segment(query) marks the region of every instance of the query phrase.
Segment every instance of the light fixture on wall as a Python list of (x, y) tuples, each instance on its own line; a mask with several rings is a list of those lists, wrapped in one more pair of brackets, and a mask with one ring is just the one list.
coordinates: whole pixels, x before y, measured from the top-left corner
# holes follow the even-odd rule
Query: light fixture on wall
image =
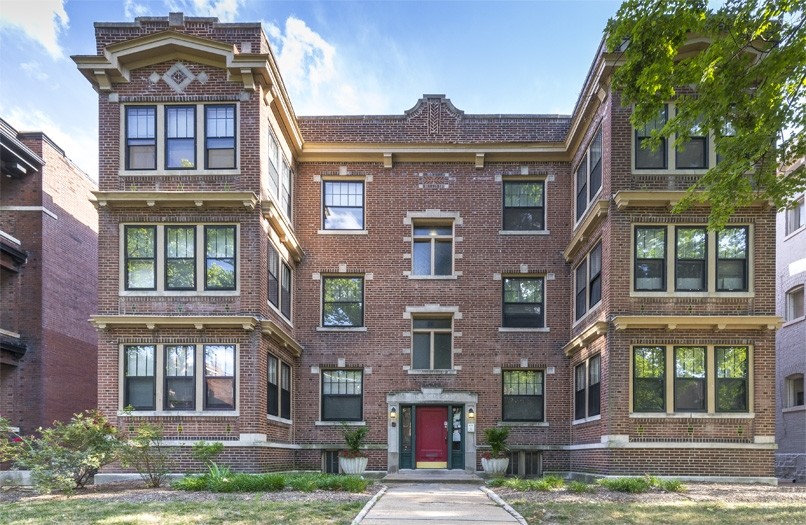
[(474, 420), (476, 415), (474, 410), (473, 408), (469, 408), (467, 415), (468, 419), (473, 420)]
[(389, 416), (391, 423), (392, 427), (396, 426), (397, 415), (397, 411), (395, 407), (391, 407), (389, 414)]

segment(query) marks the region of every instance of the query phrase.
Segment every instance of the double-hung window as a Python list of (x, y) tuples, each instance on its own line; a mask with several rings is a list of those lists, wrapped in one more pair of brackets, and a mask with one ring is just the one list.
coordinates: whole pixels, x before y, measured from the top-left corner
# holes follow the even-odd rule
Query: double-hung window
[(291, 419), (291, 366), (283, 362), (280, 364), (280, 417), (289, 420)]
[(279, 193), (280, 181), (279, 177), (280, 169), (280, 150), (278, 142), (274, 135), (270, 131), (268, 146), (269, 151), (268, 178), (268, 188), (270, 195), (277, 199)]
[(195, 246), (196, 228), (192, 226), (165, 226), (165, 290), (196, 290), (196, 269)]
[(281, 264), (281, 277), (280, 300), (281, 301), (280, 310), (283, 316), (290, 320), (291, 318), (292, 283), (292, 272), (290, 266), (283, 261)]
[(125, 164), (127, 170), (153, 170), (157, 168), (156, 127), (156, 106), (127, 106), (125, 112), (126, 132), (126, 143)]
[(196, 127), (195, 106), (165, 106), (165, 169), (194, 169), (196, 165), (196, 148), (195, 133)]
[(708, 132), (702, 130), (698, 121), (690, 131), (689, 139), (676, 147), (675, 156), (676, 169), (708, 169), (708, 163), (709, 149)]
[(739, 346), (732, 346), (728, 347), (715, 347), (716, 382), (715, 387), (716, 412), (746, 412), (748, 408), (748, 354), (747, 347)]
[(706, 347), (674, 347), (674, 410), (684, 412), (701, 412), (706, 411), (707, 394), (706, 385)]
[(419, 370), (439, 370), (452, 369), (452, 319), (444, 317), (413, 317), (412, 322), (412, 339), (413, 343), (412, 354), (412, 368)]
[(234, 290), (236, 286), (236, 257), (235, 226), (205, 226), (205, 235), (206, 256), (205, 263), (205, 290)]
[(727, 227), (717, 233), (716, 286), (717, 291), (746, 291), (748, 287), (748, 247), (749, 243), (747, 227)]
[(602, 179), (602, 132), (601, 128), (595, 135), (581, 159), (580, 163), (576, 171), (576, 220), (579, 220), (584, 214), (589, 204), (598, 193), (601, 187)]
[(236, 167), (236, 141), (235, 130), (236, 116), (235, 105), (206, 105), (205, 110), (205, 134), (205, 156), (207, 169), (231, 169)]
[(292, 269), (281, 256), (271, 241), (268, 241), (268, 300), (270, 304), (277, 308), (286, 319), (291, 320), (292, 282)]
[(800, 285), (793, 288), (786, 292), (785, 297), (785, 310), (784, 317), (785, 321), (790, 321), (804, 317), (804, 286)]
[(204, 406), (206, 410), (234, 410), (235, 406), (235, 345), (204, 345)]
[(642, 346), (633, 348), (633, 412), (665, 412), (666, 406), (666, 348), (661, 346)]
[(644, 142), (651, 137), (653, 132), (659, 130), (666, 124), (668, 113), (668, 106), (664, 105), (658, 115), (647, 123), (641, 128), (635, 129), (635, 169), (667, 169), (667, 137), (660, 137), (660, 145), (657, 150), (652, 150), (644, 147)]
[(156, 290), (157, 228), (154, 226), (132, 226), (124, 226), (124, 242), (125, 258), (124, 262), (125, 272), (125, 290)]
[(270, 303), (279, 308), (280, 301), (279, 289), (280, 275), (280, 257), (278, 252), (270, 241), (268, 244), (268, 299)]
[(165, 353), (164, 396), (163, 406), (165, 410), (195, 410), (196, 387), (195, 370), (195, 345), (166, 345), (164, 349)]
[(413, 250), (412, 259), (413, 269), (412, 274), (419, 276), (448, 276), (453, 274), (453, 223), (433, 223), (416, 220), (413, 224)]
[(544, 328), (544, 279), (540, 277), (503, 277), (503, 302), (502, 327), (530, 328)]
[(785, 225), (785, 232), (787, 236), (798, 230), (806, 224), (806, 205), (804, 204), (806, 201), (806, 197), (802, 196), (794, 202), (791, 207), (786, 210)]
[(156, 347), (152, 345), (131, 345), (124, 348), (124, 392), (123, 407), (132, 407), (136, 410), (155, 410), (156, 366)]
[(292, 217), (292, 172), (287, 162), (283, 159), (281, 169), (281, 187), (280, 202), (281, 208), (286, 214), (289, 219)]
[(324, 230), (364, 230), (364, 181), (329, 181), (325, 180), (323, 184), (323, 208), (322, 213)]
[(338, 370), (322, 370), (322, 396), (321, 417), (322, 421), (363, 421), (363, 370)]
[(586, 312), (601, 301), (602, 285), (602, 245), (600, 241), (594, 247), (576, 268), (574, 273), (575, 281), (575, 320), (581, 319)]
[(675, 291), (707, 291), (707, 230), (703, 227), (677, 227), (675, 230), (676, 234), (675, 267)]
[(322, 295), (323, 299), (322, 310), (322, 327), (361, 327), (364, 323), (364, 289), (364, 277), (356, 276), (345, 277), (339, 276), (324, 276), (322, 280)]
[(503, 231), (539, 231), (545, 229), (545, 181), (503, 181), (504, 202), (503, 211)]
[(540, 422), (544, 421), (544, 376), (542, 370), (503, 370), (502, 421), (519, 421)]
[(575, 367), (575, 380), (574, 417), (577, 420), (595, 416), (600, 414), (600, 355), (596, 355)]
[(280, 397), (279, 378), (279, 365), (280, 361), (275, 356), (269, 355), (268, 358), (267, 385), (267, 414), (271, 416), (279, 416), (279, 401)]
[(638, 226), (635, 230), (635, 263), (634, 288), (638, 291), (646, 291), (665, 290), (666, 286), (666, 227), (648, 227)]

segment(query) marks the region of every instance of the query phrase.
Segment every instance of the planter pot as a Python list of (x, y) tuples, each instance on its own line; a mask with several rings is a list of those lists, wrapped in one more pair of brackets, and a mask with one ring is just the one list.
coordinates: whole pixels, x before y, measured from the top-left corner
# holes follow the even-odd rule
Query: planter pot
[(360, 475), (364, 473), (366, 469), (368, 461), (368, 457), (361, 457), (351, 458), (339, 457), (339, 464), (342, 472), (346, 474), (356, 475)]
[(482, 465), (485, 472), (486, 473), (491, 476), (503, 476), (506, 472), (509, 462), (509, 458), (492, 458), (490, 459), (482, 458)]

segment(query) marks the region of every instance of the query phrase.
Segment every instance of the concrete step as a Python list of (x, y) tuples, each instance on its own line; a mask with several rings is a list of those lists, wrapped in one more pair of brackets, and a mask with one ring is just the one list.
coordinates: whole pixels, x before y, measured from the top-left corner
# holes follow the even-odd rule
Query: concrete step
[(477, 475), (463, 470), (433, 469), (402, 469), (397, 472), (388, 474), (383, 479), (384, 482), (395, 483), (452, 483), (473, 484), (482, 485), (485, 481)]

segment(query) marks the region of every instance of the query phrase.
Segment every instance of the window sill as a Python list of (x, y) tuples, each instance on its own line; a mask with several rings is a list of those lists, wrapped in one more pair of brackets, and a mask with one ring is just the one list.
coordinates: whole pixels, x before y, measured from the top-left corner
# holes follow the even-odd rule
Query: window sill
[(410, 375), (454, 375), (458, 374), (458, 370), (452, 369), (408, 369), (407, 372)]
[(498, 330), (499, 333), (545, 333), (550, 332), (550, 327), (537, 327), (533, 328), (519, 327), (499, 327)]
[(324, 427), (341, 426), (362, 427), (366, 427), (367, 425), (366, 421), (323, 421), (315, 421), (313, 425)]
[(577, 326), (582, 325), (588, 322), (588, 318), (593, 316), (593, 314), (597, 312), (600, 307), (602, 303), (601, 298), (597, 303), (586, 311), (586, 313), (572, 323), (572, 329), (576, 328)]
[(277, 416), (269, 415), (267, 413), (267, 420), (284, 424), (288, 425), (292, 425), (293, 424), (293, 420), (288, 419)]
[(240, 415), (238, 410), (233, 411), (229, 410), (214, 411), (210, 410), (206, 411), (134, 411), (129, 412), (120, 410), (116, 413), (118, 417), (134, 416), (139, 417), (236, 417)]
[(317, 230), (317, 234), (326, 235), (368, 235), (368, 230), (365, 229), (361, 230), (325, 230), (319, 229), (321, 230)]
[(597, 414), (597, 415), (572, 421), (572, 426), (574, 426), (592, 422), (599, 421), (601, 418), (601, 414)]
[(287, 318), (280, 310), (280, 309), (267, 300), (268, 305), (280, 318), (283, 321), (291, 328), (293, 328), (293, 324), (290, 319)]
[(121, 297), (209, 297), (236, 297), (240, 295), (240, 290), (198, 290), (176, 291), (154, 290), (145, 290), (141, 291), (133, 290), (120, 290), (119, 295)]
[(788, 234), (784, 235), (783, 241), (785, 242), (801, 233), (801, 232), (806, 231), (806, 224), (805, 224), (794, 230)]
[(802, 316), (788, 321), (785, 321), (781, 326), (781, 328), (783, 328), (791, 326), (799, 323), (805, 320), (806, 320), (806, 316)]
[(200, 175), (205, 176), (236, 175), (240, 175), (242, 171), (238, 168), (232, 169), (226, 169), (212, 170), (196, 168), (197, 169), (164, 169), (142, 170), (118, 170), (118, 176), (144, 176), (148, 177), (155, 176), (196, 176)]
[(515, 236), (519, 236), (523, 235), (530, 236), (534, 236), (549, 235), (551, 231), (547, 230), (499, 230), (498, 235)]
[(329, 327), (317, 326), (316, 329), (317, 332), (367, 332), (367, 327)]
[(652, 419), (656, 418), (679, 419), (755, 419), (755, 414), (751, 412), (745, 413), (704, 413), (694, 412), (672, 413), (637, 413), (631, 412), (628, 417), (635, 419)]
[(498, 421), (496, 426), (501, 427), (549, 427), (549, 422), (515, 421)]
[(756, 293), (748, 291), (726, 292), (694, 292), (644, 291), (638, 291), (630, 290), (630, 297), (641, 298), (754, 298)]
[(404, 276), (411, 280), (455, 280), (462, 275), (462, 272), (456, 272), (451, 275), (437, 275), (439, 276), (431, 275), (412, 275), (408, 272), (404, 272)]
[(794, 406), (790, 407), (782, 408), (782, 413), (804, 412), (806, 412), (806, 405), (797, 405), (799, 406)]

